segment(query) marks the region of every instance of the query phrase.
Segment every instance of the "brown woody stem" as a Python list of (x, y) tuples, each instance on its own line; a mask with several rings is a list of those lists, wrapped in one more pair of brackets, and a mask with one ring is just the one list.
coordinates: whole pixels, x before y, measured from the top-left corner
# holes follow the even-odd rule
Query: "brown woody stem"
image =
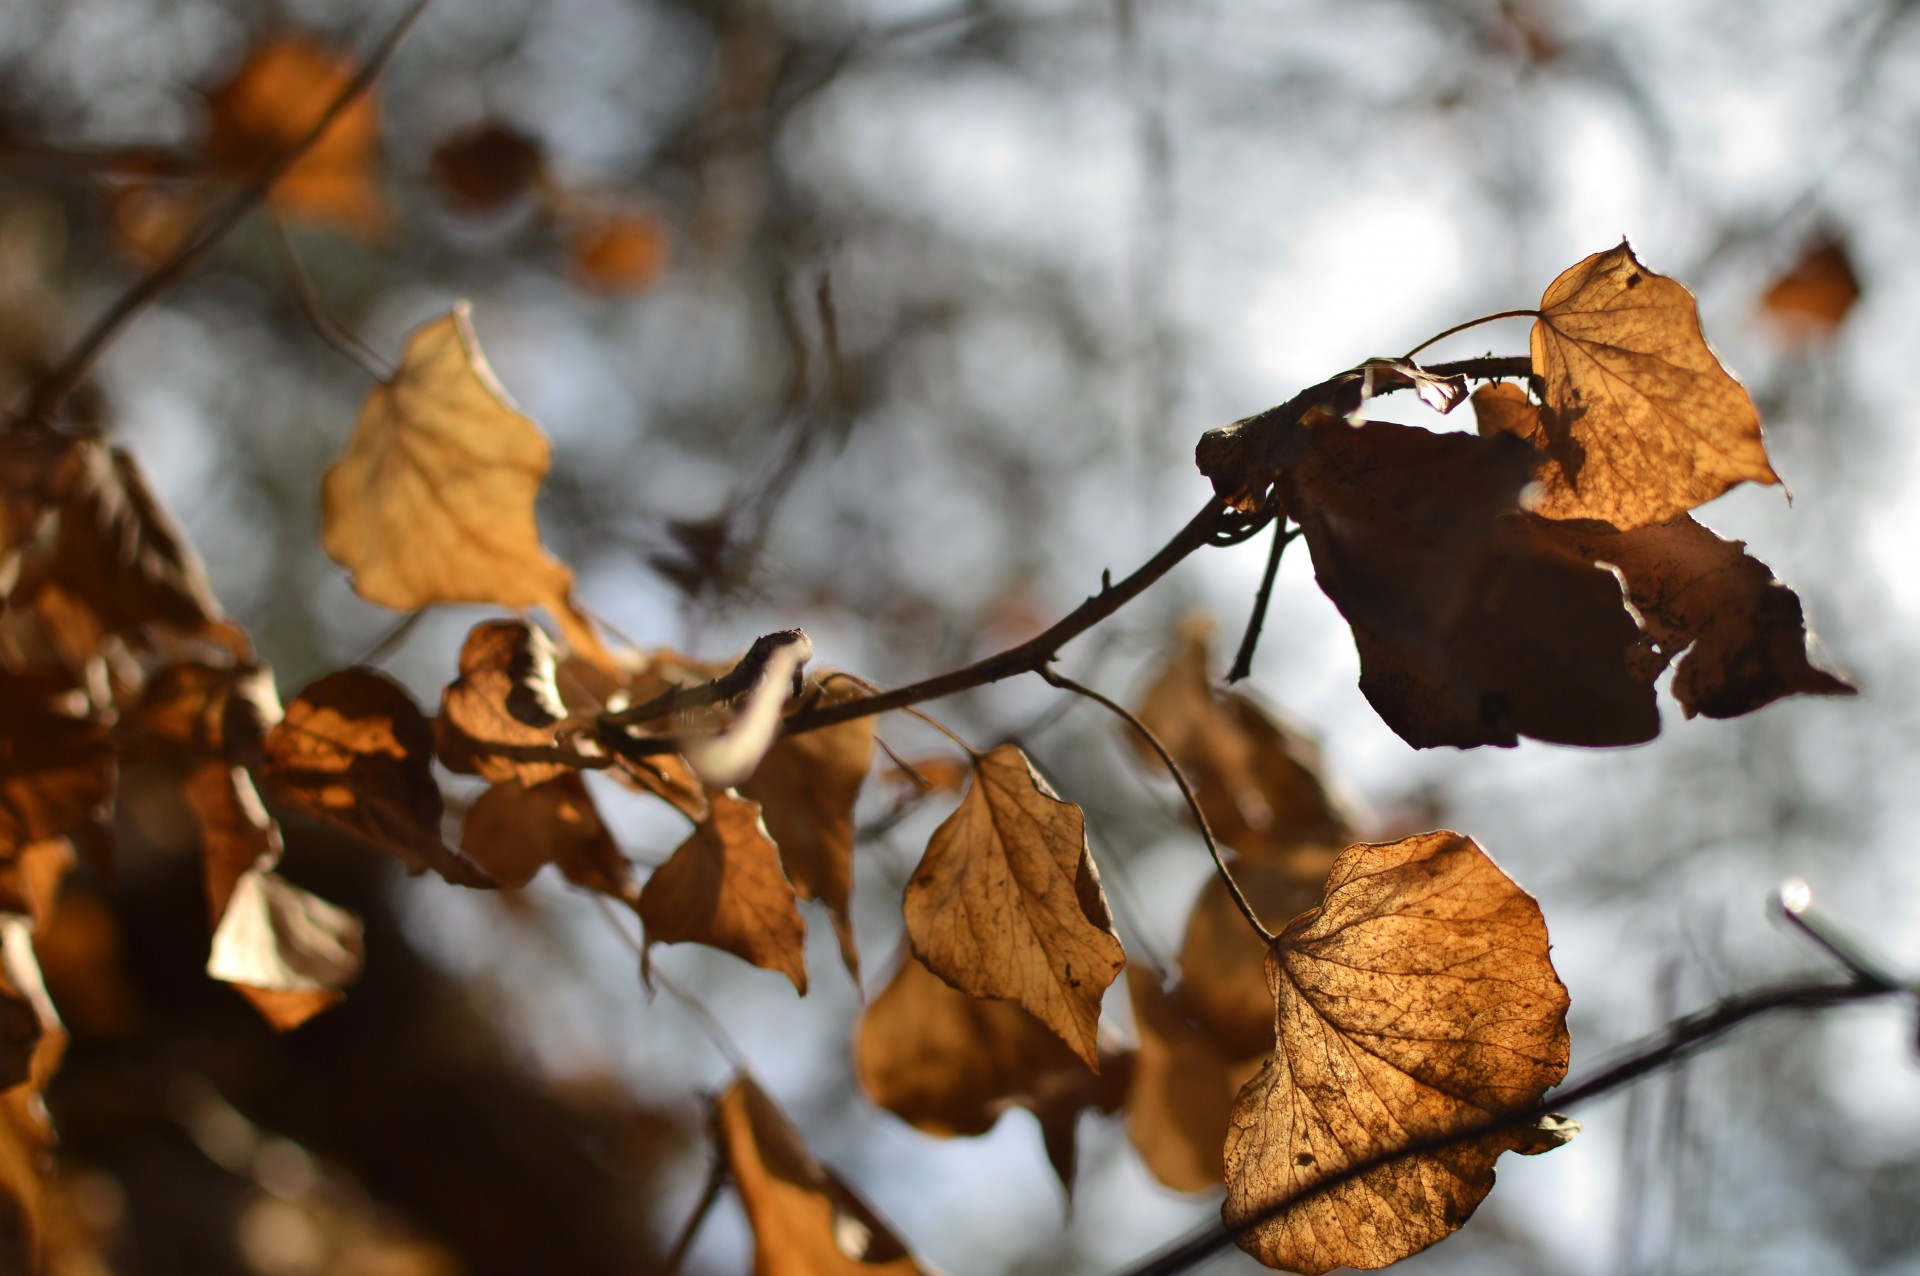
[(1703, 1010), (1673, 1021), (1660, 1033), (1615, 1062), (1550, 1098), (1464, 1125), (1453, 1132), (1421, 1138), (1358, 1161), (1268, 1203), (1255, 1214), (1231, 1227), (1210, 1224), (1143, 1262), (1123, 1270), (1118, 1276), (1177, 1276), (1218, 1253), (1241, 1236), (1269, 1222), (1311, 1198), (1402, 1159), (1534, 1124), (1545, 1116), (1616, 1090), (1695, 1052), (1747, 1022), (1779, 1012), (1818, 1010), (1896, 995), (1914, 996), (1912, 989), (1859, 978), (1841, 982), (1800, 982), (1777, 985), (1729, 997)]
[(661, 1276), (679, 1276), (688, 1250), (730, 1177), (724, 1156), (716, 1149), (711, 1162), (701, 1196), (678, 1234), (663, 1263)]
[(1264, 925), (1235, 881), (1213, 834), (1193, 788), (1175, 759), (1153, 731), (1133, 713), (1101, 693), (1045, 666), (1036, 671), (1052, 685), (1079, 695), (1103, 706), (1127, 722), (1150, 746), (1160, 758), (1178, 786), (1199, 828), (1218, 873), (1233, 902), (1264, 943), (1270, 945), (1275, 937)]
[(1288, 544), (1299, 534), (1298, 530), (1290, 532), (1283, 527), (1284, 519), (1276, 518), (1275, 535), (1251, 615), (1233, 664), (1225, 678), (1228, 683), (1240, 682), (1250, 675), (1252, 661), (1264, 624), (1281, 559)]
[(95, 322), (65, 358), (35, 384), (19, 416), (20, 422), (51, 421), (61, 405), (86, 376), (101, 353), (127, 323), (200, 264), (267, 195), (274, 183), (307, 153), (339, 116), (366, 92), (384, 68), (400, 42), (431, 0), (415, 0), (371, 54), (356, 76), (336, 95), (316, 122), (303, 136), (274, 155), (243, 188), (234, 194), (175, 251), (115, 301)]

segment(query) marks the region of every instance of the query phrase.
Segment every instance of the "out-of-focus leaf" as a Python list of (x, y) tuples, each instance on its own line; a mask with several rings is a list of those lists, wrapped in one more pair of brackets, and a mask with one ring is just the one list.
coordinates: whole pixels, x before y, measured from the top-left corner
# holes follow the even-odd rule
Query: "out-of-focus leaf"
[(830, 1171), (816, 1161), (789, 1120), (751, 1078), (741, 1074), (715, 1108), (716, 1139), (742, 1203), (755, 1238), (754, 1276), (929, 1276), (880, 1217)]
[(270, 872), (256, 869), (243, 873), (233, 887), (230, 901), (215, 933), (206, 971), (213, 978), (265, 995), (250, 998), (277, 1030), (288, 1030), (344, 998), (344, 988), (358, 976), (363, 956), (361, 922), (353, 915), (306, 892)]
[(491, 120), (446, 139), (434, 151), (430, 170), (435, 183), (451, 206), (462, 213), (483, 213), (495, 211), (536, 187), (543, 178), (546, 164), (544, 148), (539, 139), (499, 120)]
[(1660, 662), (1623, 605), (1617, 580), (1571, 552), (1533, 535), (1516, 504), (1538, 454), (1516, 438), (1443, 434), (1375, 421), (1356, 429), (1335, 418), (1301, 426), (1307, 454), (1282, 477), (1287, 508), (1303, 526), (1320, 584), (1352, 626), (1362, 666), (1360, 687), (1385, 722), (1414, 747), (1514, 745), (1519, 735), (1568, 744), (1613, 745), (1645, 741), (1660, 729), (1652, 684)]
[(1790, 269), (1773, 282), (1761, 298), (1761, 306), (1790, 337), (1805, 342), (1819, 342), (1831, 339), (1861, 296), (1861, 286), (1843, 241), (1830, 228), (1814, 237)]
[(1096, 1035), (1101, 997), (1124, 965), (1124, 956), (1089, 848), (1080, 808), (1058, 799), (1018, 747), (1007, 743), (975, 761), (973, 781), (955, 813), (937, 829), (905, 892), (904, 911), (913, 953), (941, 978), (975, 997), (1002, 997), (1024, 1007), (1057, 1033), (1089, 1067), (1098, 1068)]
[[(1508, 879), (1469, 838), (1437, 831), (1390, 843), (1349, 846), (1332, 868), (1323, 905), (1296, 918), (1276, 937), (1266, 967), (1277, 1005), (1274, 1053), (1236, 1099), (1226, 1151), (1228, 1194), (1222, 1215), (1230, 1227), (1251, 1221), (1268, 1205), (1332, 1172), (1418, 1139), (1442, 1136), (1527, 1106), (1563, 1078), (1568, 1062), (1567, 996), (1549, 961), (1547, 930), (1536, 903)], [(1382, 1268), (1456, 1231), (1493, 1186), (1493, 1163), (1502, 1151), (1537, 1143), (1529, 1134), (1496, 1133), (1396, 1160), (1322, 1192), (1240, 1235), (1239, 1244), (1267, 1266), (1313, 1275), (1342, 1266)]]
[(523, 887), (545, 864), (556, 863), (571, 882), (636, 905), (640, 892), (633, 879), (631, 867), (604, 824), (581, 775), (570, 773), (532, 787), (509, 781), (496, 784), (480, 796), (468, 812), (462, 838), (462, 851), (504, 887)]
[[(357, 68), (350, 57), (308, 36), (276, 37), (254, 48), (229, 80), (208, 97), (209, 129), (205, 153), (214, 166), (239, 180), (250, 180), (275, 154), (302, 138), (352, 79)], [(278, 208), (291, 215), (330, 223), (363, 236), (378, 235), (393, 217), (374, 175), (381, 127), (376, 95), (370, 89), (345, 108), (324, 133), (274, 184), (269, 196)]]
[(59, 899), (61, 884), (76, 862), (75, 847), (67, 838), (55, 838), (30, 843), (7, 858), (0, 860), (0, 912), (26, 916), (36, 934), (43, 930)]
[(1625, 243), (1581, 261), (1555, 279), (1543, 296), (1531, 339), (1533, 371), (1544, 385), (1544, 452), (1553, 464), (1536, 511), (1550, 518), (1596, 518), (1625, 530), (1665, 521), (1718, 496), (1739, 482), (1778, 483), (1762, 442), (1758, 413), (1745, 389), (1722, 365), (1703, 336), (1694, 297), (1682, 284), (1647, 270)]
[(226, 913), (236, 884), (249, 872), (271, 870), (279, 861), (283, 847), (279, 830), (264, 807), (247, 771), (216, 760), (199, 764), (183, 783), (183, 794), (201, 828), (204, 883), (208, 901), (208, 914), (216, 928)]
[(259, 665), (221, 666), (190, 662), (165, 665), (150, 676), (130, 717), (132, 726), (148, 739), (203, 757), (216, 757), (239, 763), (258, 763), (263, 757), (265, 733), (285, 715), (271, 670)]
[[(1196, 616), (1182, 623), (1175, 644), (1142, 698), (1137, 715), (1171, 753), (1195, 789), (1199, 804), (1216, 839), (1247, 857), (1282, 857), (1300, 845), (1343, 844), (1348, 838), (1348, 823), (1320, 781), (1318, 751), (1312, 743), (1286, 728), (1247, 696), (1216, 689), (1208, 674), (1208, 645), (1212, 622)], [(1165, 770), (1162, 763), (1136, 732), (1127, 731), (1142, 761), (1153, 770)]]
[(86, 711), (83, 693), (67, 684), (65, 677), (0, 673), (0, 855), (47, 839), (95, 837), (111, 800), (116, 770), (106, 728)]
[[(819, 899), (829, 910), (846, 967), (858, 983), (859, 965), (850, 912), (853, 885), (854, 809), (873, 756), (874, 722), (868, 717), (776, 741), (740, 793), (760, 803), (768, 831), (779, 848), (782, 864), (800, 899)], [(845, 681), (828, 684), (820, 703), (830, 703), (862, 694)]]
[[(1189, 914), (1178, 959), (1180, 978), (1175, 993), (1180, 1009), (1222, 1045), (1229, 1060), (1240, 1060), (1270, 1053), (1275, 1001), (1265, 981), (1265, 946), (1249, 926), (1216, 873), (1208, 876)], [(1318, 902), (1335, 853), (1325, 848), (1311, 848), (1281, 862), (1230, 860), (1229, 865), (1240, 891), (1269, 930), (1276, 931)]]
[(564, 234), (571, 278), (584, 289), (601, 293), (640, 293), (652, 288), (665, 274), (671, 262), (671, 245), (667, 226), (658, 214), (648, 210), (610, 209), (592, 212), (574, 222)]
[(458, 679), (445, 688), (435, 730), (439, 759), (452, 771), (480, 775), (497, 783), (512, 780), (534, 786), (572, 769), (566, 761), (545, 760), (566, 754), (555, 746), (555, 726), (567, 715), (555, 682), (555, 656), (544, 632), (522, 620), (484, 621), (471, 630), (461, 649)]
[(480, 886), (492, 884), (484, 875), (446, 848), (441, 838), (442, 800), (432, 774), (432, 728), (405, 691), (386, 677), (370, 669), (354, 668), (330, 674), (305, 689), (286, 708), (285, 718), (268, 733), (262, 780), (274, 797), (310, 817), (340, 829), (401, 860), (413, 873), (432, 869), (455, 884)]
[(728, 951), (756, 965), (785, 974), (803, 996), (808, 988), (804, 957), (805, 924), (798, 911), (794, 889), (781, 870), (779, 855), (761, 820), (759, 804), (724, 794), (715, 794), (706, 818), (666, 862), (653, 872), (641, 893), (638, 906), (648, 943), (697, 942)]
[(323, 544), (330, 557), (353, 573), (354, 589), (369, 600), (404, 612), (446, 602), (488, 603), (511, 608), (545, 606), (558, 620), (575, 652), (595, 659), (607, 658), (592, 625), (572, 604), (572, 572), (544, 551), (535, 518), (535, 498), (550, 465), (550, 445), (533, 421), (519, 411), (496, 380), (477, 343), (464, 302), (447, 315), (414, 331), (395, 377), (369, 394), (346, 450), (327, 472), (322, 485)]
[(1212, 1191), (1224, 1183), (1223, 1145), (1235, 1093), (1258, 1065), (1233, 1064), (1221, 1043), (1184, 1014), (1179, 1003), (1162, 988), (1157, 972), (1134, 962), (1126, 972), (1139, 1042), (1125, 1101), (1129, 1139), (1154, 1177), (1167, 1187), (1184, 1192)]

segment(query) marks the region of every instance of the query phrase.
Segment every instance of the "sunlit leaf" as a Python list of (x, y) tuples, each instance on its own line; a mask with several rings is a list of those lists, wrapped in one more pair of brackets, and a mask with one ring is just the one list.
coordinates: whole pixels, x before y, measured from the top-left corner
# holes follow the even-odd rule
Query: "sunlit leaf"
[[(1268, 976), (1277, 1004), (1274, 1053), (1236, 1099), (1226, 1154), (1229, 1193), (1222, 1214), (1230, 1227), (1252, 1221), (1269, 1204), (1351, 1164), (1422, 1138), (1442, 1136), (1530, 1105), (1563, 1078), (1568, 1063), (1567, 996), (1548, 959), (1548, 936), (1537, 905), (1464, 836), (1436, 831), (1393, 843), (1350, 846), (1332, 868), (1323, 905), (1298, 917), (1277, 937), (1268, 959)], [(1318, 1194), (1238, 1236), (1241, 1246), (1268, 1266), (1314, 1275), (1341, 1266), (1382, 1268), (1456, 1231), (1493, 1186), (1493, 1163), (1502, 1151), (1538, 1143), (1528, 1135), (1496, 1133), (1396, 1160)]]
[(904, 894), (904, 913), (914, 954), (941, 978), (976, 997), (1002, 997), (1024, 1007), (1057, 1033), (1090, 1067), (1098, 1067), (1096, 1035), (1101, 997), (1125, 962), (1088, 844), (1080, 808), (1057, 798), (1020, 749), (1009, 743), (976, 760), (972, 783), (955, 813), (937, 829)]
[(807, 988), (804, 954), (805, 925), (797, 909), (794, 889), (782, 871), (778, 852), (761, 821), (759, 804), (717, 793), (706, 818), (664, 864), (654, 871), (641, 893), (638, 907), (648, 943), (696, 942), (731, 952), (753, 964), (785, 974), (803, 996)]
[(233, 887), (230, 901), (215, 932), (206, 971), (212, 978), (270, 995), (254, 1001), (278, 1030), (289, 1030), (344, 997), (344, 988), (357, 977), (363, 960), (362, 923), (350, 913), (304, 891), (270, 872), (257, 869), (242, 874)]
[(441, 714), (435, 725), (438, 756), (449, 769), (499, 782), (514, 780), (533, 786), (571, 770), (555, 741), (555, 726), (567, 715), (555, 682), (555, 654), (544, 632), (522, 620), (486, 621), (472, 628), (461, 649), (458, 679), (443, 690)]

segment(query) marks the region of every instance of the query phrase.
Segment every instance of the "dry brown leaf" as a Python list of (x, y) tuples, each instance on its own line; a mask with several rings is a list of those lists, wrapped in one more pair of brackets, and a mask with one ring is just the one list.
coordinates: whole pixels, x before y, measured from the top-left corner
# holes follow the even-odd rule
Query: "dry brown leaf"
[(631, 869), (597, 811), (582, 776), (574, 772), (532, 787), (515, 782), (498, 783), (483, 793), (468, 812), (462, 836), (462, 851), (504, 887), (524, 886), (544, 864), (556, 863), (571, 882), (635, 905), (640, 897)]
[[(1140, 702), (1138, 716), (1177, 760), (1193, 788), (1215, 839), (1246, 857), (1283, 856), (1301, 844), (1345, 844), (1349, 824), (1320, 782), (1317, 747), (1289, 730), (1248, 697), (1216, 689), (1208, 673), (1208, 648), (1213, 624), (1200, 616), (1181, 623), (1175, 645)], [(1127, 732), (1144, 764), (1158, 771), (1165, 765), (1138, 734)]]
[(478, 623), (468, 634), (459, 657), (459, 678), (443, 690), (441, 713), (435, 724), (437, 751), (442, 763), (455, 772), (480, 775), (497, 783), (513, 780), (533, 786), (572, 770), (569, 751), (556, 746), (556, 727), (567, 715), (555, 682), (555, 652), (544, 632), (522, 620), (503, 620)]
[(210, 920), (216, 928), (226, 913), (236, 883), (248, 872), (269, 870), (279, 862), (283, 847), (280, 831), (264, 807), (247, 771), (216, 760), (198, 765), (183, 782), (182, 793), (200, 825), (202, 840), (203, 874)]
[(718, 1102), (715, 1111), (715, 1135), (755, 1237), (754, 1276), (930, 1276), (886, 1224), (829, 1170), (816, 1161), (789, 1120), (751, 1078), (742, 1073)]
[(538, 490), (550, 466), (550, 445), (535, 423), (513, 405), (480, 352), (465, 302), (412, 334), (398, 372), (368, 396), (347, 447), (322, 481), (323, 545), (332, 558), (353, 573), (354, 589), (372, 602), (404, 612), (446, 602), (489, 603), (510, 608), (546, 606), (558, 621), (577, 655), (609, 660), (590, 623), (572, 604), (572, 572), (544, 551), (533, 511)]
[(132, 726), (151, 740), (202, 757), (219, 757), (235, 763), (256, 763), (262, 759), (265, 734), (284, 714), (270, 669), (256, 665), (220, 666), (184, 661), (162, 667), (149, 676), (139, 702), (129, 716)]
[(343, 989), (357, 977), (363, 960), (362, 923), (350, 913), (304, 891), (269, 871), (254, 869), (242, 874), (233, 887), (230, 902), (215, 931), (206, 970), (210, 977), (268, 996), (251, 999), (277, 1030), (287, 1030), (345, 997)]
[[(1384, 844), (1357, 844), (1343, 852), (1329, 876), (1324, 904), (1289, 923), (1268, 956), (1268, 980), (1277, 1001), (1274, 1054), (1236, 1100), (1226, 1154), (1229, 1193), (1222, 1214), (1230, 1227), (1250, 1221), (1267, 1205), (1345, 1167), (1414, 1140), (1445, 1135), (1533, 1103), (1564, 1076), (1568, 1061), (1567, 996), (1548, 959), (1548, 934), (1536, 903), (1507, 878), (1470, 839), (1443, 830)], [(1494, 1162), (1502, 1150), (1538, 1143), (1525, 1135), (1495, 1134), (1396, 1161), (1318, 1194), (1240, 1236), (1239, 1244), (1266, 1265), (1312, 1275), (1342, 1266), (1382, 1268), (1456, 1231), (1492, 1187)]]
[(1775, 578), (1766, 565), (1746, 554), (1744, 542), (1724, 540), (1686, 514), (1660, 524), (1621, 533), (1599, 522), (1537, 523), (1537, 530), (1588, 560), (1612, 565), (1624, 580), (1628, 598), (1666, 659), (1683, 650), (1670, 690), (1689, 716), (1735, 717), (1792, 694), (1851, 695), (1853, 686), (1810, 662), (1808, 632), (1799, 596)]
[(1825, 341), (1832, 337), (1860, 297), (1861, 286), (1842, 239), (1828, 229), (1809, 242), (1796, 263), (1770, 286), (1761, 299), (1761, 306), (1791, 338), (1805, 342)]
[(1059, 799), (1016, 745), (1006, 744), (975, 760), (973, 782), (954, 813), (936, 831), (903, 896), (906, 927), (914, 954), (941, 978), (973, 996), (1005, 998), (1025, 1008), (1056, 1032), (1090, 1067), (1098, 1068), (1097, 1026), (1102, 995), (1124, 966), (1124, 956), (1088, 845), (1080, 808)]
[[(845, 965), (858, 984), (860, 966), (849, 912), (853, 886), (854, 810), (874, 752), (873, 719), (864, 718), (777, 741), (739, 792), (761, 804), (766, 827), (779, 849), (784, 870), (800, 898), (821, 901), (829, 910)], [(862, 694), (848, 682), (831, 682), (818, 703), (830, 703)]]
[(66, 837), (30, 843), (0, 862), (0, 913), (19, 914), (27, 918), (36, 934), (43, 931), (59, 900), (61, 886), (76, 862), (75, 847)]
[(1543, 296), (1531, 339), (1533, 373), (1543, 382), (1545, 452), (1554, 465), (1537, 510), (1549, 518), (1598, 518), (1624, 530), (1661, 522), (1713, 499), (1740, 482), (1779, 483), (1764, 449), (1757, 411), (1745, 389), (1721, 364), (1702, 334), (1695, 299), (1683, 285), (1645, 269), (1625, 244), (1587, 258), (1556, 277)]
[(1414, 747), (1513, 745), (1521, 734), (1562, 744), (1615, 745), (1650, 740), (1660, 729), (1652, 684), (1660, 663), (1624, 606), (1617, 580), (1569, 551), (1533, 535), (1516, 506), (1538, 454), (1517, 438), (1440, 434), (1378, 421), (1354, 429), (1335, 418), (1301, 427), (1306, 456), (1281, 476), (1287, 507), (1304, 529), (1320, 585), (1351, 624), (1361, 660), (1361, 688), (1384, 721)]
[(96, 837), (113, 794), (116, 769), (106, 727), (86, 712), (83, 693), (69, 685), (64, 675), (24, 675), (0, 671), (0, 856), (43, 840)]
[(1179, 1003), (1162, 988), (1158, 973), (1135, 962), (1126, 971), (1139, 1043), (1125, 1102), (1129, 1139), (1154, 1177), (1173, 1191), (1194, 1192), (1217, 1189), (1224, 1184), (1223, 1145), (1227, 1135), (1229, 1114), (1236, 1092), (1258, 1065), (1230, 1061), (1222, 1043), (1184, 1014)]
[(733, 953), (750, 963), (785, 974), (803, 996), (808, 988), (804, 957), (805, 925), (797, 909), (794, 889), (782, 872), (778, 852), (762, 823), (759, 804), (725, 794), (714, 794), (706, 820), (647, 881), (637, 905), (648, 943), (698, 942)]
[(415, 873), (431, 869), (455, 884), (486, 886), (490, 880), (446, 848), (441, 839), (442, 799), (432, 774), (432, 728), (404, 690), (381, 674), (366, 668), (352, 668), (328, 675), (305, 689), (287, 706), (284, 718), (268, 734), (261, 781), (278, 800), (310, 817), (343, 830), (396, 857)]
[(887, 769), (882, 773), (893, 786), (925, 794), (959, 794), (965, 786), (972, 769), (965, 760), (947, 755), (907, 760)]
[[(238, 180), (249, 180), (282, 149), (301, 140), (357, 72), (353, 59), (307, 36), (275, 38), (254, 48), (229, 81), (210, 95), (207, 158), (216, 168)], [(393, 217), (373, 172), (379, 146), (380, 120), (375, 94), (369, 90), (345, 108), (319, 139), (275, 182), (269, 195), (278, 209), (295, 216), (328, 222), (364, 236), (378, 235)]]
[(580, 219), (568, 229), (565, 238), (571, 277), (581, 287), (598, 293), (640, 293), (652, 288), (666, 272), (672, 259), (667, 225), (659, 215), (648, 210), (610, 209)]
[(1097, 1075), (1046, 1026), (1020, 1007), (1005, 1001), (977, 998), (953, 988), (907, 952), (886, 987), (870, 1003), (860, 1019), (854, 1046), (856, 1074), (869, 1098), (923, 1132), (938, 1137), (975, 1136), (989, 1131), (1009, 1107), (1027, 1107), (1039, 1120), (1051, 1164), (1070, 1192), (1076, 1156), (1074, 1129), (1079, 1112), (1088, 1107), (1111, 1113), (1124, 1095), (1129, 1069), (1109, 1067), (1115, 1056), (1102, 1054), (1103, 1070)]
[(683, 731), (678, 741), (680, 755), (709, 788), (724, 789), (749, 779), (781, 732), (782, 710), (797, 688), (799, 672), (812, 655), (812, 642), (802, 630), (796, 629), (758, 639), (739, 668), (757, 668), (749, 688), (730, 701), (730, 710), (712, 706), (726, 713), (716, 731)]
[[(1271, 1052), (1274, 1001), (1265, 979), (1265, 945), (1247, 923), (1217, 873), (1208, 876), (1190, 911), (1178, 959), (1180, 979), (1174, 994), (1179, 1009), (1221, 1044), (1229, 1060), (1251, 1059)], [(1329, 848), (1303, 848), (1287, 860), (1276, 862), (1229, 860), (1235, 883), (1268, 929), (1277, 932), (1300, 913), (1318, 904), (1334, 855)]]
[(498, 209), (538, 186), (545, 179), (545, 151), (539, 139), (501, 121), (491, 120), (446, 139), (434, 151), (430, 170), (435, 183), (453, 209), (467, 213), (487, 213)]

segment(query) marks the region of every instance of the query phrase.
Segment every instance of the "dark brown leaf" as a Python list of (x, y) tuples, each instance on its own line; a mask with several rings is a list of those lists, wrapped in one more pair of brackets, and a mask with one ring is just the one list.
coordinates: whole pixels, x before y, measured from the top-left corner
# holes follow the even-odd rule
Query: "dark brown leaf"
[(47, 839), (96, 837), (112, 796), (116, 770), (106, 727), (88, 714), (83, 692), (69, 686), (64, 676), (21, 675), (0, 671), (0, 855)]
[(555, 683), (555, 654), (544, 632), (522, 620), (484, 621), (471, 630), (460, 651), (459, 678), (444, 689), (435, 731), (439, 758), (451, 771), (480, 775), (497, 783), (512, 780), (534, 786), (569, 771), (571, 752), (556, 746), (555, 728), (567, 714)]
[(248, 872), (271, 870), (279, 861), (283, 849), (280, 832), (261, 802), (252, 780), (245, 770), (219, 761), (202, 762), (186, 778), (182, 791), (199, 824), (202, 837), (203, 874), (211, 922), (216, 928), (226, 913), (236, 883)]
[[(1323, 905), (1298, 917), (1277, 937), (1268, 959), (1268, 979), (1277, 1002), (1274, 1054), (1236, 1099), (1225, 1157), (1229, 1192), (1222, 1214), (1230, 1227), (1253, 1219), (1269, 1204), (1355, 1162), (1422, 1138), (1442, 1136), (1530, 1104), (1563, 1078), (1568, 1062), (1567, 995), (1549, 963), (1547, 931), (1537, 906), (1465, 836), (1437, 831), (1390, 843), (1349, 846), (1330, 873)], [(1311, 1275), (1342, 1266), (1382, 1268), (1456, 1231), (1492, 1187), (1494, 1161), (1503, 1149), (1538, 1145), (1528, 1134), (1498, 1134), (1403, 1158), (1328, 1189), (1239, 1236), (1239, 1244), (1265, 1265)]]
[(504, 887), (522, 887), (547, 863), (556, 863), (571, 882), (635, 905), (640, 895), (629, 864), (605, 826), (582, 777), (573, 772), (534, 787), (505, 781), (484, 792), (468, 812), (462, 836), (462, 851)]
[(805, 925), (797, 909), (795, 892), (781, 869), (778, 850), (768, 836), (757, 804), (725, 794), (715, 794), (706, 819), (645, 884), (638, 906), (648, 943), (697, 942), (728, 951), (756, 965), (785, 974), (803, 996), (808, 988), (804, 956)]
[(164, 666), (151, 675), (130, 717), (133, 728), (151, 740), (202, 757), (215, 757), (242, 764), (256, 764), (264, 758), (264, 735), (284, 714), (270, 669), (256, 665), (221, 666), (186, 662)]
[(1080, 809), (1057, 798), (1019, 748), (1008, 743), (975, 760), (973, 782), (953, 815), (937, 829), (905, 892), (904, 911), (913, 953), (941, 978), (976, 997), (1002, 997), (1024, 1007), (1056, 1032), (1090, 1067), (1098, 1068), (1096, 1036), (1101, 996), (1124, 966), (1124, 957), (1089, 848)]

